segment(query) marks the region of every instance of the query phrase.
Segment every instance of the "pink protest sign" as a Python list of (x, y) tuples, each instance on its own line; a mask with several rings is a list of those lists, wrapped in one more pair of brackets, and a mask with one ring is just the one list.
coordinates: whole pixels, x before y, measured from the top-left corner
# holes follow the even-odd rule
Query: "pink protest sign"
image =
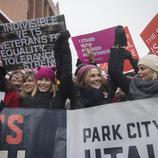
[(94, 51), (95, 56), (95, 60), (97, 64), (102, 63), (108, 62), (109, 55), (110, 51), (110, 49), (114, 44), (114, 39), (115, 27), (111, 27), (113, 28), (106, 29), (96, 32), (82, 35), (73, 37), (72, 38), (73, 43), (77, 52), (77, 54), (82, 63), (87, 63), (88, 61), (87, 55), (85, 49), (87, 45), (90, 45), (92, 48), (93, 53)]

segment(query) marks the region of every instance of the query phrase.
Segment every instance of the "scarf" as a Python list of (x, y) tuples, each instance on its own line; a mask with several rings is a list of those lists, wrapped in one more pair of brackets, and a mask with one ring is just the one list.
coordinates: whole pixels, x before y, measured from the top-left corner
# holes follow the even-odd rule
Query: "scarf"
[(158, 80), (143, 80), (137, 76), (131, 81), (129, 93), (129, 99), (133, 100), (140, 99), (148, 98), (153, 97), (158, 97)]

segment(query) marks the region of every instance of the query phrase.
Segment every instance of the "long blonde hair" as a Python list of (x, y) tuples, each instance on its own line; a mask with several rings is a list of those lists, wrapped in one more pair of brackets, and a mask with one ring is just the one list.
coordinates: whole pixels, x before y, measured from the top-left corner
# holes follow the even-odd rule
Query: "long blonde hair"
[[(87, 87), (87, 83), (88, 77), (89, 77), (91, 73), (91, 69), (90, 69), (85, 73), (83, 74), (79, 81), (77, 79), (77, 85), (80, 87)], [(97, 69), (101, 77), (102, 82), (103, 81), (103, 77), (101, 71), (99, 67), (95, 67), (93, 68)]]
[(28, 92), (27, 94), (23, 88), (23, 84), (30, 76), (33, 80), (34, 82), (35, 80), (35, 85), (32, 92), (31, 91), (31, 96), (34, 96), (36, 91), (37, 86), (36, 85), (36, 79), (35, 75), (33, 71), (28, 71), (30, 72), (26, 72), (23, 76), (22, 81), (22, 86), (20, 94), (20, 97), (24, 97), (28, 96)]

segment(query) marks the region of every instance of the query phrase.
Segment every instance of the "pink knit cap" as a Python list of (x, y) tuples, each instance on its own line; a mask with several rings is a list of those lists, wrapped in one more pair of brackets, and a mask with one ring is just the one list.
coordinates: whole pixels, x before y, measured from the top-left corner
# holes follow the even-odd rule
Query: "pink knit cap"
[(52, 68), (51, 68), (47, 66), (42, 66), (40, 67), (39, 67), (37, 72), (36, 75), (37, 80), (44, 78), (49, 79), (54, 82), (55, 80), (55, 73)]
[(82, 77), (86, 77), (85, 76), (90, 70), (94, 68), (97, 69), (98, 69), (99, 72), (99, 70), (97, 66), (93, 65), (86, 65), (81, 68), (80, 69), (77, 74), (77, 79), (79, 82), (84, 78)]

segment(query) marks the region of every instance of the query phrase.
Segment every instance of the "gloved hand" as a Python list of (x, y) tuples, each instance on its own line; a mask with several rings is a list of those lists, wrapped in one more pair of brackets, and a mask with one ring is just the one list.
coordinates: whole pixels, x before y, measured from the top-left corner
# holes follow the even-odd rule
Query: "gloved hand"
[(0, 106), (0, 112), (4, 109), (5, 105), (3, 101), (1, 99)]
[(64, 31), (60, 31), (56, 36), (56, 38), (54, 42), (54, 50), (56, 50), (64, 48), (69, 46), (68, 39), (70, 38), (70, 34), (68, 30), (62, 30)]
[(120, 25), (116, 27), (115, 30), (115, 40), (114, 45), (117, 46), (126, 46), (127, 44), (127, 39), (126, 34), (124, 30), (123, 26)]

